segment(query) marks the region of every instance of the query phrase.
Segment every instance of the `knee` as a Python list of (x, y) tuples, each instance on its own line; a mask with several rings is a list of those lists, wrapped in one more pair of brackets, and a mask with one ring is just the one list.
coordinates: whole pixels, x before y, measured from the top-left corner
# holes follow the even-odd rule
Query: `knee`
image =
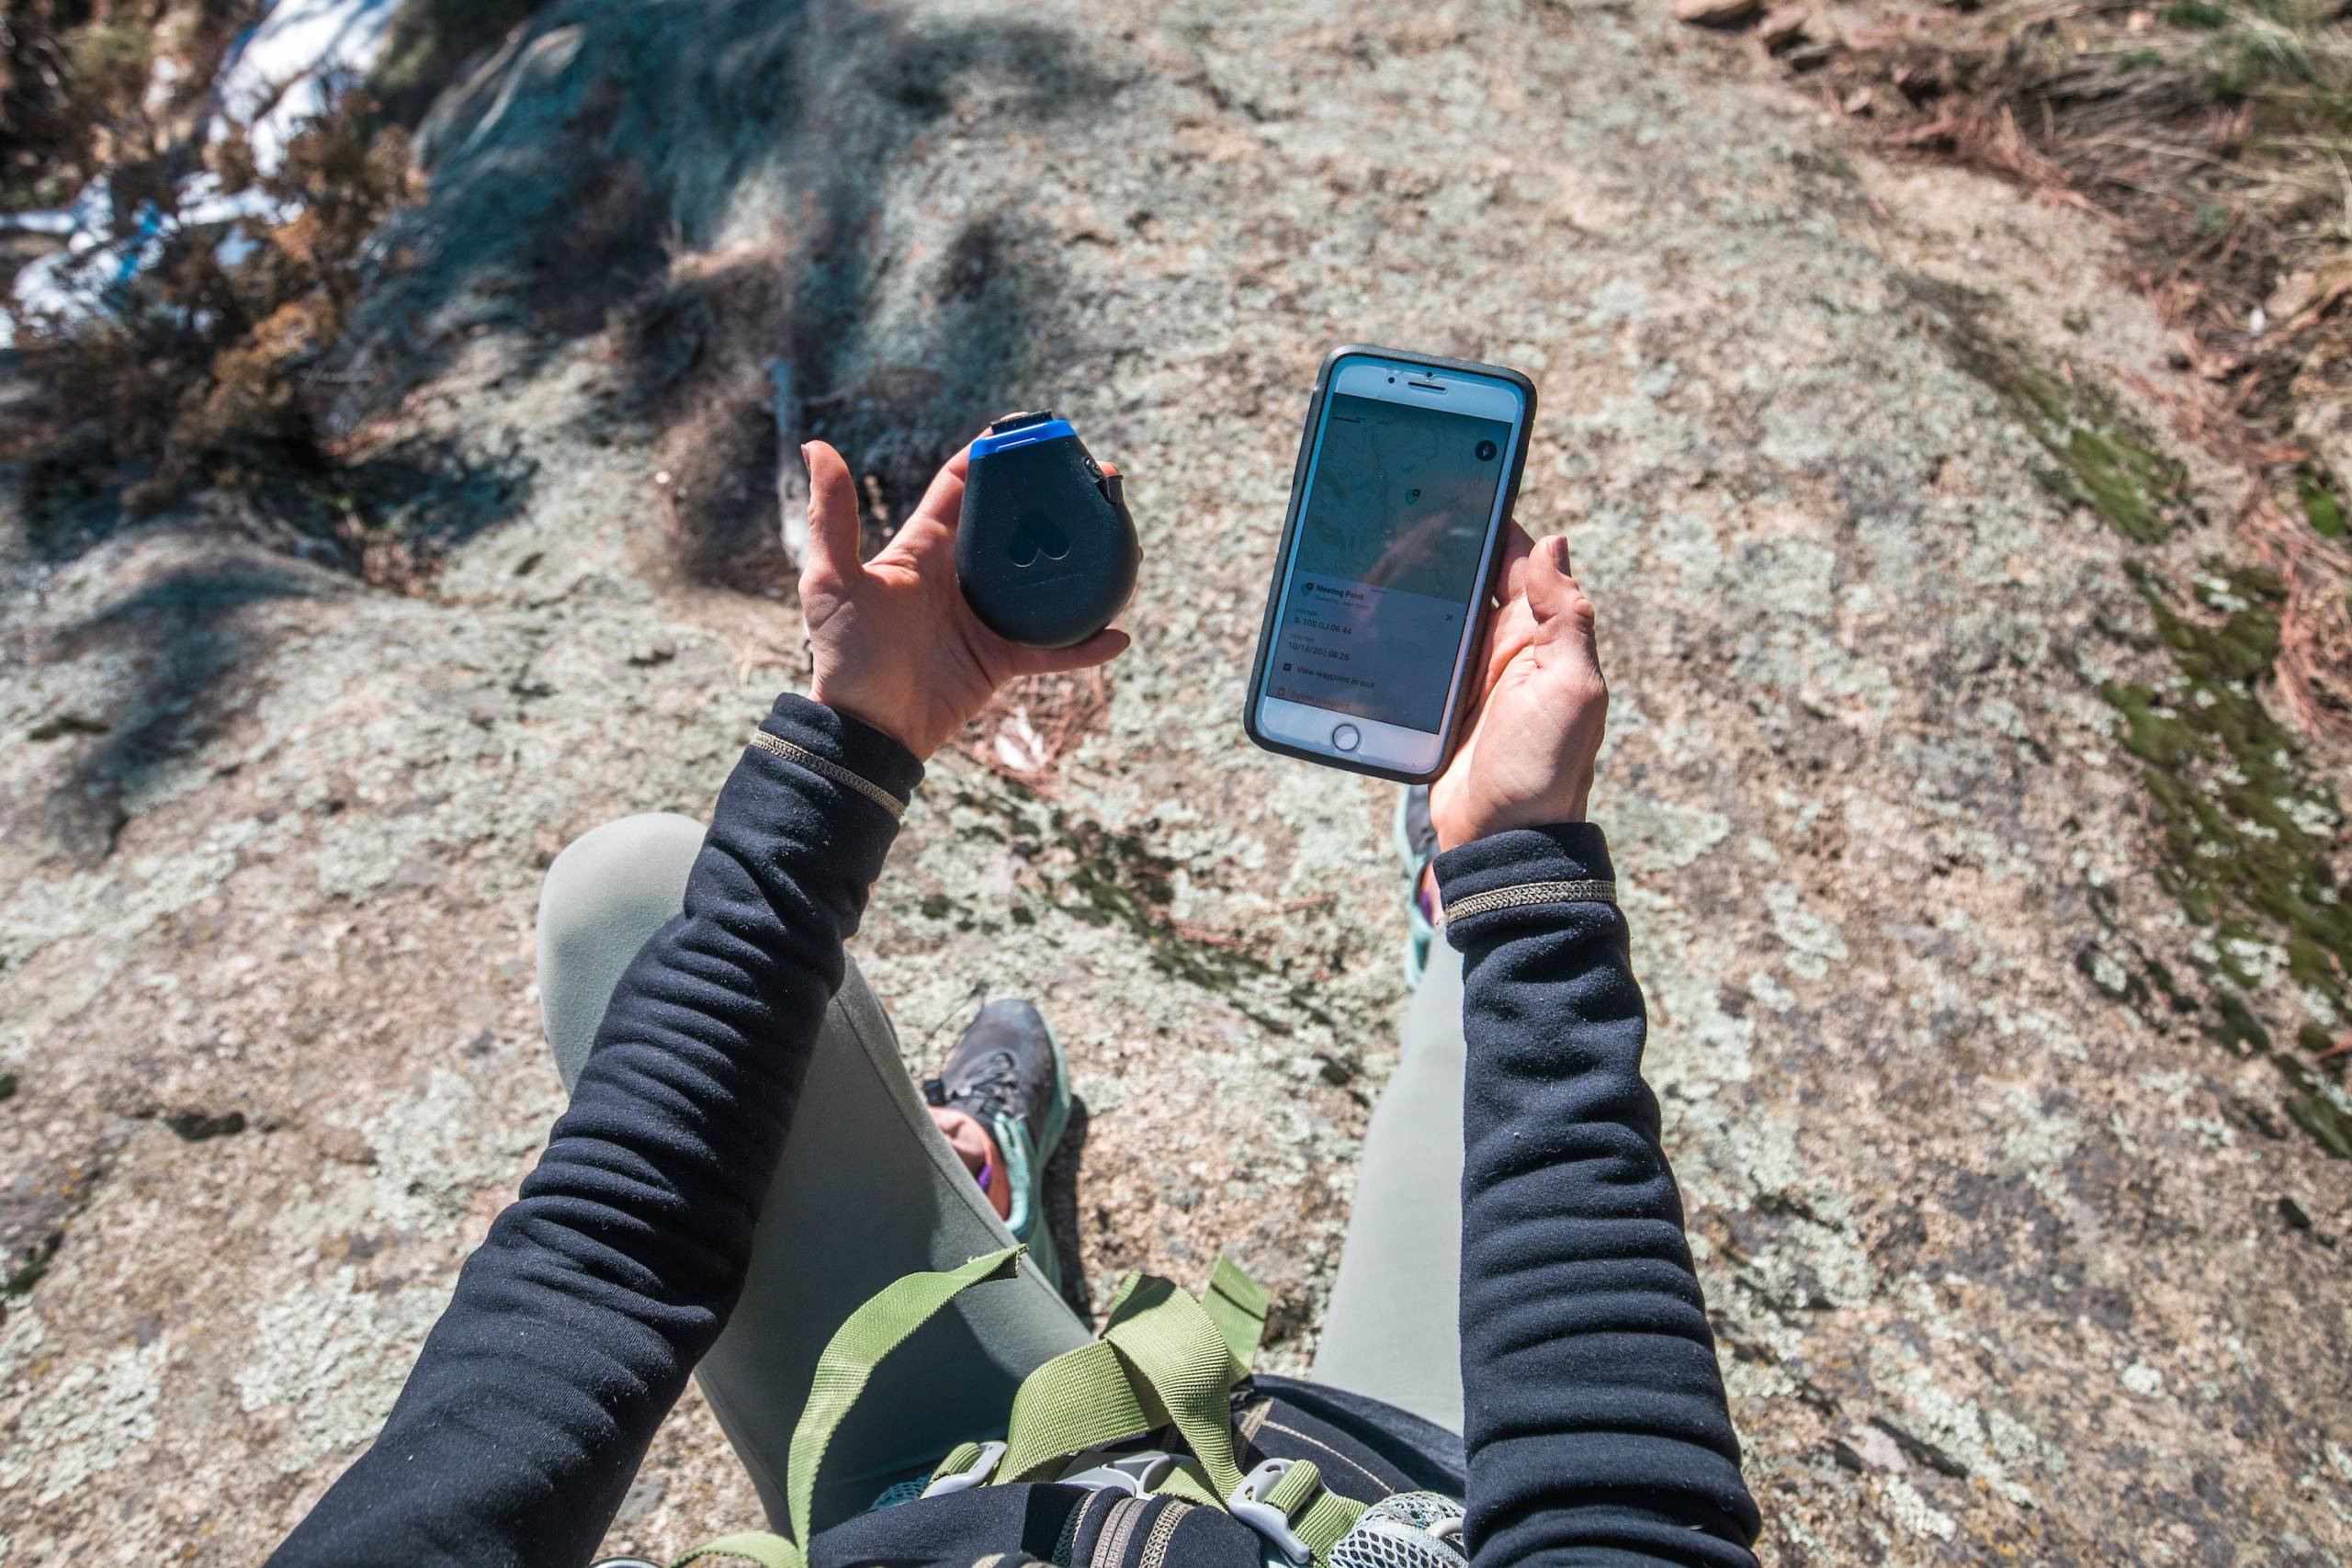
[(652, 907), (673, 912), (682, 903), (684, 884), (706, 831), (701, 824), (675, 813), (645, 813), (602, 824), (569, 844), (549, 866), (542, 885), (537, 922), (542, 950), (563, 951), (577, 937), (606, 928), (617, 913)]
[(566, 848), (550, 866), (542, 886), (537, 931), (537, 966), (542, 1021), (567, 1092), (582, 1069), (613, 989), (644, 942), (682, 908), (684, 887), (704, 833), (701, 826), (682, 816), (648, 813), (601, 825)]

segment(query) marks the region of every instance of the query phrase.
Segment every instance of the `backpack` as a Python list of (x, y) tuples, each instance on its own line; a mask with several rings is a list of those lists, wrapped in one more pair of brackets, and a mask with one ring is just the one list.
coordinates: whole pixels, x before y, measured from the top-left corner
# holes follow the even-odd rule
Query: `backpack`
[[(1033, 1562), (1068, 1568), (1165, 1568), (1166, 1563), (1238, 1568), (1464, 1568), (1461, 1503), (1432, 1490), (1386, 1488), (1403, 1473), (1307, 1416), (1272, 1422), (1264, 1398), (1244, 1403), (1250, 1451), (1287, 1445), (1290, 1457), (1262, 1457), (1245, 1472), (1236, 1449), (1235, 1393), (1251, 1373), (1271, 1298), (1224, 1257), (1201, 1300), (1159, 1278), (1130, 1273), (1112, 1301), (1099, 1338), (1035, 1368), (1015, 1393), (1002, 1440), (958, 1444), (926, 1478), (894, 1486), (864, 1513), (811, 1536), (812, 1498), (826, 1448), (883, 1359), (963, 1291), (1012, 1276), (1025, 1248), (1015, 1245), (946, 1271), (908, 1274), (852, 1314), (821, 1354), (786, 1460), (789, 1534), (749, 1530), (693, 1549), (673, 1566), (734, 1561), (768, 1568), (845, 1568), (876, 1562), (1010, 1568)], [(598, 1568), (655, 1568), (636, 1559), (609, 1559)], [(1294, 1440), (1286, 1445), (1258, 1442), (1269, 1425)], [(1174, 1447), (1139, 1447), (1159, 1433)], [(1324, 1453), (1334, 1477), (1306, 1451)]]

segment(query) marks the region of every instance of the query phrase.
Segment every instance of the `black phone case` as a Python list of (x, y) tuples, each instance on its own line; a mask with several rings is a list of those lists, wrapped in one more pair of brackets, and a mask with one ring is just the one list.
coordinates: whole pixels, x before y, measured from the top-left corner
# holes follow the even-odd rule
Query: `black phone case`
[[(1458, 690), (1449, 693), (1450, 716), (1441, 740), (1440, 761), (1429, 773), (1412, 773), (1302, 748), (1266, 736), (1256, 725), (1255, 711), (1276, 626), (1282, 590), (1290, 566), (1314, 435), (1318, 426), (1335, 366), (1346, 356), (1359, 355), (1493, 377), (1517, 385), (1526, 400), (1521, 430), (1505, 483), (1498, 528), (1512, 518), (1536, 411), (1536, 388), (1525, 375), (1504, 367), (1363, 344), (1344, 344), (1330, 351), (1318, 368), (1295, 466), (1289, 502), (1244, 703), (1243, 726), (1248, 738), (1262, 750), (1327, 766), (1414, 785), (1431, 783), (1441, 774), (1456, 749), (1464, 715)], [(1487, 581), (1474, 597), (1473, 647), (1483, 639), (1493, 612), (1494, 572), (1499, 569), (1505, 552), (1495, 550)], [(1465, 661), (1464, 675), (1473, 667)]]

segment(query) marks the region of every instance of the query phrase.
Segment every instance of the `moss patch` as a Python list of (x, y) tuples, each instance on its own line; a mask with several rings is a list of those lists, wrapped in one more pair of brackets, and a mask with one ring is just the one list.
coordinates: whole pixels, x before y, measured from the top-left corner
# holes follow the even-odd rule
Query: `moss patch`
[[(2286, 1106), (2294, 1122), (2332, 1154), (2352, 1158), (2352, 1119), (2296, 1059), (2278, 1051), (2244, 994), (2260, 987), (2281, 951), (2290, 977), (2345, 1013), (2352, 963), (2352, 916), (2325, 858), (2340, 815), (2337, 799), (2317, 778), (2296, 736), (2272, 716), (2257, 693), (2277, 655), (2283, 584), (2267, 569), (2211, 562), (2187, 591), (2135, 561), (2128, 569), (2154, 621), (2160, 645), (2172, 655), (2173, 673), (2160, 685), (2109, 682), (2100, 692), (2122, 720), (2120, 743), (2144, 764), (2141, 777), (2156, 808), (2167, 854), (2156, 878), (2211, 939), (2216, 955), (2207, 1031), (2235, 1051), (2273, 1060), (2294, 1086)], [(2298, 1038), (2304, 1046), (2325, 1032), (2307, 1024)]]
[(2339, 540), (2346, 537), (2347, 529), (2343, 503), (2325, 473), (2310, 465), (2298, 471), (2296, 479), (2299, 503), (2307, 520), (2315, 532), (2327, 538)]
[(46, 1274), (62, 1240), (62, 1232), (54, 1232), (18, 1251), (16, 1256), (0, 1263), (0, 1303), (10, 1302), (28, 1294)]
[(1941, 333), (1960, 367), (2004, 398), (2054, 464), (2041, 477), (2061, 498), (2092, 508), (2133, 544), (2154, 544), (2163, 539), (2193, 513), (2185, 467), (2158, 449), (2147, 433), (2124, 415), (2110, 395), (2041, 368), (1983, 326), (1988, 297), (1932, 280), (1914, 278), (1913, 293), (1942, 317)]
[(2352, 908), (2343, 903), (2324, 855), (2339, 813), (2335, 795), (2313, 777), (2296, 736), (2270, 716), (2256, 691), (2277, 654), (2282, 585), (2267, 570), (2214, 565), (2185, 604), (2154, 574), (2136, 566), (2132, 572), (2174, 662), (2175, 674), (2162, 690), (2145, 684), (2108, 682), (2101, 694), (2123, 718), (2122, 745), (2145, 764), (2142, 777), (2158, 808), (2169, 857), (2157, 876), (2196, 922), (2214, 931), (2222, 975), (2238, 987), (2253, 987), (2260, 979), (2246, 953), (2281, 944), (2293, 978), (2342, 1004), (2352, 957)]
[[(1906, 284), (1959, 367), (1999, 395), (2056, 465), (2045, 477), (2053, 493), (2098, 512), (2126, 544), (2126, 569), (2155, 623), (2153, 641), (2117, 632), (2135, 648), (2169, 653), (2171, 672), (2158, 682), (2105, 682), (2100, 694), (2120, 718), (2119, 742), (2137, 760), (2165, 840), (2156, 880), (2207, 934), (2212, 960), (2195, 962), (2200, 984), (2180, 983), (2160, 962), (2142, 957), (2163, 1001), (2143, 986), (2100, 987), (2125, 1002), (2162, 1014), (2202, 1014), (2205, 1032), (2239, 1055), (2273, 1061), (2290, 1079), (2290, 1116), (2330, 1153), (2352, 1159), (2352, 1102), (2278, 1046), (2251, 1003), (2281, 970), (2340, 1017), (2352, 1014), (2352, 918), (2327, 859), (2341, 821), (2339, 807), (2292, 731), (2273, 718), (2258, 694), (2278, 653), (2285, 586), (2268, 569), (2209, 560), (2187, 585), (2150, 566), (2147, 551), (2198, 514), (2184, 466), (2163, 454), (2105, 392), (2041, 369), (1985, 325), (1991, 296), (1916, 275)], [(2314, 531), (2339, 537), (2346, 515), (2329, 478), (2311, 468), (2298, 475), (2298, 499)], [(2304, 1050), (2325, 1032), (2309, 1025), (2296, 1038)]]
[(2224, 987), (2218, 987), (2213, 998), (2213, 1009), (2217, 1021), (2210, 1024), (2208, 1032), (2226, 1045), (2245, 1055), (2269, 1055), (2272, 1050), (2272, 1036), (2256, 1017), (2241, 994)]
[(2187, 475), (2183, 465), (2156, 450), (2147, 438), (2121, 416), (2110, 400), (2030, 366), (2012, 367), (2005, 381), (1994, 383), (2023, 415), (2031, 435), (2058, 464), (2049, 481), (2065, 497), (2091, 507), (2127, 538), (2141, 544), (2156, 543), (2171, 532), (2187, 511)]
[(2346, 1111), (2341, 1090), (2334, 1090), (2294, 1059), (2281, 1055), (2273, 1058), (2292, 1087), (2284, 1105), (2290, 1118), (2332, 1155), (2340, 1158), (2352, 1159), (2352, 1113)]
[(2180, 0), (2176, 4), (2169, 6), (2161, 13), (2163, 20), (2174, 27), (2196, 30), (2216, 30), (2228, 26), (2232, 16), (2226, 8), (2205, 0)]

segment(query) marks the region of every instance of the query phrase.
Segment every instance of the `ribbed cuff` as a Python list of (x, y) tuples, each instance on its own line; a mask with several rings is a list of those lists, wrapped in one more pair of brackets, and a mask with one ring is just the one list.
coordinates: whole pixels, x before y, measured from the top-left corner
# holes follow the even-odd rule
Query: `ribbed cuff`
[(760, 734), (784, 743), (784, 748), (765, 748), (834, 782), (856, 788), (817, 763), (830, 763), (893, 799), (900, 811), (925, 773), (923, 764), (895, 739), (861, 721), (797, 694), (781, 695), (759, 728)]
[(1440, 854), (1433, 863), (1449, 942), (1459, 948), (1477, 931), (1498, 922), (1548, 914), (1562, 905), (1579, 902), (1615, 903), (1614, 874), (1602, 830), (1591, 823), (1568, 823), (1542, 828), (1511, 829), (1486, 837)]

